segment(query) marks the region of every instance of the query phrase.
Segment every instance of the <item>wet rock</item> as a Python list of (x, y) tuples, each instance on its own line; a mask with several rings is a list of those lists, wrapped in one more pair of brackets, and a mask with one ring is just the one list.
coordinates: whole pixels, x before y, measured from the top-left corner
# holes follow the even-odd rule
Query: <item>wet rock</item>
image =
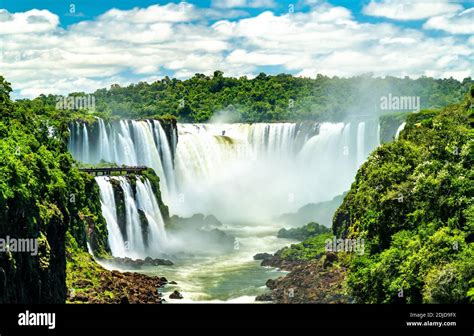
[(268, 281), (267, 279), (266, 285), (269, 289), (273, 289), (276, 288), (276, 280), (270, 279)]
[(258, 253), (252, 257), (254, 258), (252, 259), (257, 260), (268, 260), (272, 258), (273, 256), (272, 254), (266, 253)]
[(183, 299), (183, 297), (181, 293), (180, 293), (176, 290), (168, 296), (170, 297), (168, 298), (173, 299)]
[(263, 293), (265, 294), (258, 295), (255, 299), (255, 301), (261, 301), (268, 302), (273, 301), (272, 294), (270, 293)]
[(352, 299), (346, 294), (343, 285), (346, 274), (346, 268), (342, 266), (335, 267), (331, 264), (337, 259), (337, 255), (327, 254), (312, 260), (301, 263), (293, 266), (291, 271), (286, 276), (273, 280), (268, 280), (266, 284), (271, 291), (271, 296), (275, 302), (280, 303), (351, 303)]
[(173, 262), (169, 260), (165, 259), (154, 258), (148, 257), (145, 259), (135, 259), (135, 260), (127, 257), (123, 258), (116, 257), (112, 259), (114, 263), (128, 268), (135, 269), (142, 268), (140, 267), (147, 266), (172, 266)]
[(89, 298), (85, 295), (81, 293), (79, 293), (75, 295), (74, 299), (75, 301), (84, 302), (88, 302), (89, 300)]

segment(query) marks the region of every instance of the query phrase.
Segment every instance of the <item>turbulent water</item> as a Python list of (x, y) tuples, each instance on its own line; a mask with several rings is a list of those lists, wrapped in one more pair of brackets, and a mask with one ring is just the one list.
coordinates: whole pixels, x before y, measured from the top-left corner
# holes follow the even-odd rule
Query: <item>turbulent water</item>
[[(304, 205), (329, 200), (349, 189), (358, 167), (364, 162), (370, 152), (379, 145), (380, 124), (373, 121), (357, 121), (349, 123), (330, 123), (178, 124), (177, 133), (167, 137), (159, 121), (147, 121), (124, 120), (108, 123), (99, 119), (94, 128), (77, 123), (71, 125), (70, 151), (78, 161), (95, 164), (102, 161), (128, 165), (143, 165), (152, 167), (160, 177), (163, 200), (169, 205), (171, 214), (187, 217), (197, 213), (215, 216), (225, 224), (223, 230), (235, 235), (243, 246), (232, 253), (217, 255), (204, 251), (191, 258), (178, 259), (174, 268), (163, 267), (158, 272), (168, 274), (169, 278), (181, 282), (181, 290), (194, 300), (227, 300), (253, 298), (275, 271), (260, 267), (251, 257), (258, 252), (273, 252), (289, 242), (274, 237), (279, 228), (274, 226), (273, 218), (283, 213), (294, 212)], [(100, 187), (103, 213), (108, 225), (110, 246), (114, 255), (137, 257), (156, 255), (176, 245), (176, 238), (167, 237), (155, 198), (146, 182), (137, 181), (137, 192), (133, 193), (125, 178), (118, 178), (126, 201), (127, 220), (125, 233), (120, 230), (114, 210), (117, 207), (110, 181), (100, 176), (97, 180)], [(152, 229), (148, 241), (144, 242), (138, 230), (138, 209), (144, 211)], [(178, 245), (186, 248), (186, 241)], [(124, 234), (128, 237), (126, 249)], [(226, 279), (235, 284), (226, 283)]]
[[(167, 239), (163, 219), (149, 180), (145, 179), (137, 178), (136, 183), (136, 192), (133, 191), (130, 181), (125, 177), (121, 176), (113, 177), (106, 177), (100, 176), (95, 178), (99, 186), (100, 192), (102, 213), (107, 223), (109, 245), (113, 256), (119, 257), (142, 258), (149, 256), (158, 256), (166, 249)], [(117, 207), (118, 202), (124, 205), (125, 229), (119, 226)], [(139, 211), (142, 211), (147, 220), (148, 226), (146, 240), (143, 234)], [(118, 182), (123, 193), (123, 199), (117, 200), (112, 184), (113, 180)]]

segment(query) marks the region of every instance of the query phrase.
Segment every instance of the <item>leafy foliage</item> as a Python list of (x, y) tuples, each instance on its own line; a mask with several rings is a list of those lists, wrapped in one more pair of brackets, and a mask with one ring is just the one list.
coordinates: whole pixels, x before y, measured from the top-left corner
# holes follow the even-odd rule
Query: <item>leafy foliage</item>
[[(198, 74), (184, 81), (167, 78), (151, 83), (141, 82), (124, 87), (115, 84), (108, 89), (100, 89), (93, 93), (96, 104), (96, 113), (102, 117), (117, 117), (138, 119), (148, 117), (174, 116), (183, 122), (202, 122), (224, 117), (233, 121), (249, 122), (303, 120), (339, 121), (348, 116), (357, 116), (362, 114), (385, 113), (391, 111), (380, 111), (380, 97), (390, 94), (394, 96), (420, 96), (421, 108), (437, 108), (460, 101), (473, 81), (468, 77), (462, 82), (452, 79), (436, 79), (424, 77), (415, 80), (395, 77), (377, 78), (366, 75), (350, 78), (329, 77), (318, 74), (315, 79), (298, 77), (286, 74), (272, 76), (261, 73), (253, 79), (225, 77), (222, 71), (215, 71), (212, 76)], [(52, 95), (47, 96), (41, 95), (32, 103), (51, 107), (56, 104), (57, 97)], [(79, 97), (86, 93), (80, 92), (70, 94)]]
[(292, 261), (301, 260), (305, 261), (315, 259), (323, 255), (325, 251), (326, 245), (326, 240), (332, 239), (332, 235), (329, 233), (322, 233), (310, 237), (301, 243), (297, 244), (293, 244), (280, 250), (278, 255), (283, 259)]
[(84, 251), (86, 248), (86, 237), (92, 227), (97, 234), (89, 239), (99, 254), (106, 254), (105, 221), (101, 215), (98, 190), (92, 177), (78, 171), (74, 166), (73, 159), (67, 151), (66, 139), (68, 134), (67, 123), (69, 118), (59, 116), (62, 112), (45, 108), (38, 102), (23, 101), (17, 103), (10, 100), (11, 85), (0, 75), (0, 237), (39, 238), (40, 252), (37, 257), (22, 253), (14, 253), (9, 260), (2, 252), (0, 256), (0, 272), (3, 278), (0, 286), (6, 285), (5, 290), (0, 290), (0, 302), (65, 302), (65, 233), (68, 229)]
[(277, 233), (278, 238), (287, 238), (301, 240), (306, 240), (304, 239), (323, 233), (327, 233), (331, 230), (324, 226), (314, 222), (311, 222), (301, 227), (288, 229), (283, 228)]
[(348, 281), (352, 294), (358, 302), (381, 303), (405, 302), (410, 303), (453, 303), (468, 302), (472, 297), (474, 269), (473, 236), (474, 232), (473, 179), (473, 119), (472, 108), (473, 96), (471, 91), (464, 102), (450, 106), (440, 111), (428, 110), (409, 115), (405, 129), (401, 132), (399, 140), (379, 147), (359, 170), (354, 183), (334, 217), (333, 233), (339, 237), (364, 238), (366, 242), (366, 256), (352, 256)]

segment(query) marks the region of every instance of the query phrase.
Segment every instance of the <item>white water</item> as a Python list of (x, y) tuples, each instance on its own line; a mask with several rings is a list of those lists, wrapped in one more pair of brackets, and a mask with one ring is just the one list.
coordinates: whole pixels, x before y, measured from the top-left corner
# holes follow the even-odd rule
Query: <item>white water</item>
[(120, 231), (119, 224), (118, 226), (117, 211), (114, 193), (112, 185), (106, 177), (96, 177), (96, 181), (99, 187), (100, 191), (101, 204), (102, 214), (105, 219), (107, 224), (108, 238), (109, 245), (111, 249), (113, 255), (119, 257), (126, 257), (126, 251), (123, 236)]
[(95, 164), (103, 160), (126, 165), (143, 165), (152, 167), (161, 179), (161, 189), (164, 202), (170, 206), (171, 213), (186, 217), (198, 213), (211, 214), (227, 222), (260, 222), (269, 220), (280, 214), (295, 211), (306, 204), (329, 200), (348, 189), (358, 167), (364, 162), (371, 150), (378, 146), (380, 128), (378, 123), (360, 121), (355, 128), (343, 123), (324, 123), (305, 128), (296, 123), (216, 124), (178, 124), (179, 139), (175, 148), (176, 138), (173, 134), (171, 146), (159, 121), (145, 120), (141, 121), (125, 120), (109, 123), (99, 120), (94, 129), (76, 123), (72, 125), (70, 149), (74, 157), (80, 161)]
[(153, 168), (157, 174), (161, 177), (161, 181), (163, 196), (166, 200), (168, 193), (168, 181), (174, 186), (173, 166), (170, 146), (161, 125), (158, 121), (149, 121), (121, 120), (118, 122), (106, 123), (100, 118), (92, 130), (84, 123), (80, 132), (81, 127), (79, 123), (72, 124), (71, 134), (76, 134), (70, 138), (69, 149), (75, 159), (90, 164), (99, 164), (101, 161), (132, 166), (143, 165)]
[(406, 124), (406, 122), (403, 122), (398, 128), (395, 135), (395, 139), (398, 139), (400, 133), (404, 128)]
[[(152, 167), (160, 178), (163, 198), (171, 213), (186, 217), (199, 213), (215, 216), (226, 224), (221, 229), (235, 236), (241, 244), (241, 248), (233, 253), (216, 254), (211, 251), (193, 251), (195, 257), (174, 258), (175, 266), (151, 268), (148, 272), (175, 280), (187, 300), (200, 301), (252, 301), (255, 296), (263, 291), (265, 280), (280, 274), (274, 270), (260, 267), (259, 262), (251, 260), (254, 254), (260, 252), (274, 252), (290, 242), (275, 237), (279, 228), (272, 219), (282, 213), (292, 212), (307, 204), (329, 200), (349, 189), (358, 167), (364, 162), (370, 152), (379, 144), (380, 126), (375, 122), (329, 123), (302, 125), (293, 123), (219, 124), (178, 124), (178, 134), (173, 134), (170, 143), (159, 121), (137, 121), (125, 120), (109, 123), (100, 120), (94, 128), (72, 123), (69, 147), (75, 159), (89, 163), (98, 163), (102, 160), (129, 165), (144, 165)], [(117, 221), (116, 204), (110, 180), (99, 176), (98, 181), (101, 192), (102, 208), (109, 232), (109, 241), (113, 255), (138, 258), (176, 252), (177, 246), (185, 250), (190, 241), (175, 241), (180, 238), (166, 232), (159, 208), (148, 181), (137, 180), (135, 194), (126, 178), (112, 177), (120, 182), (126, 201), (126, 230), (121, 230)], [(142, 235), (138, 210), (142, 210), (150, 226), (147, 242)]]
[(358, 126), (357, 139), (357, 166), (361, 165), (365, 159), (365, 122), (359, 122)]
[[(150, 182), (146, 179), (137, 178), (136, 183), (136, 192), (134, 192), (128, 178), (123, 176), (113, 177), (106, 177), (100, 176), (96, 178), (100, 191), (102, 213), (106, 221), (107, 225), (109, 244), (113, 256), (119, 257), (142, 258), (149, 256), (158, 256), (166, 249), (167, 237), (164, 228), (164, 223), (154, 194)], [(123, 202), (125, 206), (125, 220), (122, 224), (124, 229), (120, 228), (117, 211), (117, 202)], [(111, 180), (117, 180), (123, 193), (123, 200), (116, 200)], [(139, 210), (143, 211), (147, 221), (148, 227), (148, 239), (145, 239), (142, 230), (142, 225), (139, 214)]]

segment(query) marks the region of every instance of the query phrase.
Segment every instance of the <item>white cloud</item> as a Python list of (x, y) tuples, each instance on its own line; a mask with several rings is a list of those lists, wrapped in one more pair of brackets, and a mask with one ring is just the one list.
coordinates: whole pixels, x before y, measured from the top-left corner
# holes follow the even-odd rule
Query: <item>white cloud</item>
[[(348, 9), (324, 4), (313, 6), (310, 12), (297, 12), (278, 15), (268, 10), (252, 17), (229, 20), (225, 18), (211, 24), (204, 18), (210, 11), (187, 4), (184, 8), (175, 4), (134, 9), (127, 11), (111, 10), (93, 20), (83, 21), (64, 29), (60, 27), (57, 16), (47, 11), (33, 11), (13, 14), (0, 10), (0, 25), (7, 27), (0, 41), (0, 71), (13, 85), (18, 96), (35, 96), (41, 93), (65, 93), (73, 91), (91, 91), (117, 83), (122, 85), (143, 80), (152, 80), (169, 73), (178, 78), (186, 78), (198, 73), (211, 74), (218, 69), (231, 76), (253, 75), (259, 73), (262, 66), (275, 66), (287, 72), (314, 77), (318, 72), (329, 75), (348, 76), (370, 72), (376, 75), (412, 76), (431, 75), (436, 77), (453, 76), (459, 79), (472, 74), (473, 40), (461, 35), (434, 38), (429, 36), (422, 30), (408, 29), (389, 23), (359, 23)], [(213, 15), (220, 13), (216, 8)]]
[(212, 6), (218, 8), (272, 8), (276, 6), (275, 0), (212, 0)]
[(469, 8), (459, 13), (440, 16), (437, 16), (429, 19), (423, 26), (423, 28), (428, 29), (432, 29), (443, 30), (450, 33), (455, 34), (474, 34), (474, 8)]
[(58, 16), (46, 10), (38, 10), (34, 9), (23, 13), (15, 13), (11, 14), (7, 11), (3, 9), (0, 9), (0, 35), (10, 34), (31, 33), (50, 31), (54, 29), (58, 26), (59, 20)]
[(401, 0), (387, 0), (377, 1), (371, 0), (370, 3), (363, 8), (363, 13), (371, 16), (384, 17), (397, 20), (419, 20), (442, 14), (451, 13), (455, 12), (463, 8), (461, 5), (446, 1), (440, 0), (423, 1)]

